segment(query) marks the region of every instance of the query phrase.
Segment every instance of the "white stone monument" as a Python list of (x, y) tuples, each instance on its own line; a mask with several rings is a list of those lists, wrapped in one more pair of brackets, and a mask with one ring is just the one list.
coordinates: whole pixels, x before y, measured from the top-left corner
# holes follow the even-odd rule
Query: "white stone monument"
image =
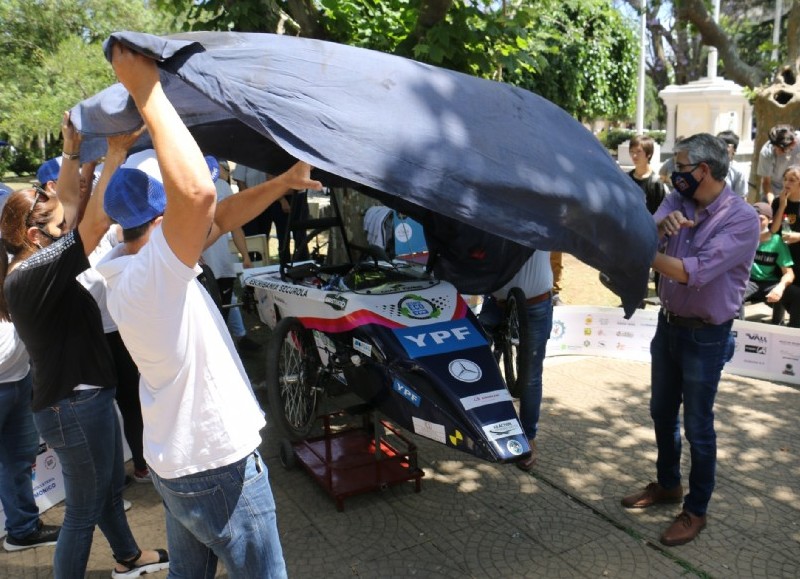
[[(737, 155), (752, 156), (754, 144), (752, 140), (752, 107), (745, 97), (743, 88), (734, 82), (717, 76), (717, 48), (709, 47), (707, 76), (684, 85), (669, 85), (659, 92), (659, 96), (664, 101), (667, 111), (666, 139), (662, 146), (663, 153), (671, 153), (677, 136), (688, 136), (702, 132), (716, 134), (725, 130), (733, 130), (740, 138)], [(719, 21), (719, 0), (714, 1), (714, 20)]]

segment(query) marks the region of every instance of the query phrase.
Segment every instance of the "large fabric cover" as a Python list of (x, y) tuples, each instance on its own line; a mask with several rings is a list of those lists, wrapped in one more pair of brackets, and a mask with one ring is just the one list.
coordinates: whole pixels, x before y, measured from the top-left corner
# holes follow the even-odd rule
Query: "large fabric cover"
[[(106, 55), (115, 40), (158, 60), (165, 91), (205, 152), (274, 173), (287, 168), (296, 157), (319, 168), (322, 182), (382, 192), (531, 248), (566, 251), (606, 274), (630, 316), (646, 294), (649, 267), (656, 250), (656, 230), (638, 187), (623, 173), (592, 133), (556, 105), (528, 91), (374, 51), (316, 40), (267, 34), (200, 32), (161, 37), (140, 33), (114, 33), (106, 43)], [(72, 112), (77, 129), (84, 135), (81, 159), (94, 159), (105, 151), (105, 136), (129, 131), (141, 125), (141, 118), (123, 87), (117, 84), (78, 104)]]

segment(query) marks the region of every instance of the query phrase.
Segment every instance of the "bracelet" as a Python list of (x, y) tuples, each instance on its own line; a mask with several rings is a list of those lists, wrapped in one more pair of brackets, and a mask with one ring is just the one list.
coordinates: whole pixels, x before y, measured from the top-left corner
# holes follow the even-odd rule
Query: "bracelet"
[(71, 160), (76, 160), (80, 158), (80, 153), (78, 152), (79, 153), (70, 154), (65, 151), (62, 151), (62, 156), (64, 159)]

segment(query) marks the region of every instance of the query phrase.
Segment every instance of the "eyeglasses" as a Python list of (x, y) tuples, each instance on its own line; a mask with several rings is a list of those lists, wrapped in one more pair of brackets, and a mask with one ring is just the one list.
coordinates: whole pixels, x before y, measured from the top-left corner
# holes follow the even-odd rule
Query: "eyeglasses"
[(693, 164), (684, 164), (676, 162), (675, 165), (679, 172), (684, 172), (684, 168), (688, 168), (691, 167), (691, 172), (701, 164), (706, 162), (705, 161), (701, 161)]
[(30, 226), (29, 221), (36, 206), (40, 198), (40, 197), (44, 197), (46, 203), (49, 199), (49, 196), (47, 194), (42, 188), (38, 186), (34, 186), (34, 194), (32, 203), (26, 215), (24, 222), (26, 226)]

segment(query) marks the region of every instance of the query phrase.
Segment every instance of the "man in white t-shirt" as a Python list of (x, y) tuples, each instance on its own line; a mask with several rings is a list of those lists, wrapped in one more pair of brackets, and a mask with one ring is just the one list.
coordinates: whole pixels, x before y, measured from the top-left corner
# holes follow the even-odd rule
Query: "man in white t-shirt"
[(140, 393), (144, 423), (144, 446), (154, 485), (165, 503), (172, 574), (184, 577), (209, 576), (221, 558), (231, 577), (286, 577), (286, 572), (276, 524), (275, 509), (266, 468), (258, 452), (265, 420), (218, 309), (196, 279), (201, 252), (221, 235), (250, 219), (291, 189), (322, 188), (309, 178), (310, 166), (300, 162), (275, 179), (231, 197), (217, 205), (215, 187), (202, 153), (163, 91), (155, 62), (116, 43), (111, 47), (112, 65), (121, 83), (126, 87), (144, 120), (159, 158), (156, 165), (145, 160), (136, 168), (122, 167), (115, 173), (107, 189), (104, 206), (108, 215), (122, 226), (124, 239), (97, 268), (108, 281), (108, 308), (141, 374)]
[(800, 139), (800, 133), (795, 131), (791, 125), (776, 125), (769, 130), (768, 140), (762, 147), (760, 151), (757, 169), (757, 174), (761, 179), (761, 187), (762, 199), (771, 205), (773, 199), (779, 195), (783, 187), (783, 175), (789, 166), (800, 163), (800, 147), (798, 143)]

